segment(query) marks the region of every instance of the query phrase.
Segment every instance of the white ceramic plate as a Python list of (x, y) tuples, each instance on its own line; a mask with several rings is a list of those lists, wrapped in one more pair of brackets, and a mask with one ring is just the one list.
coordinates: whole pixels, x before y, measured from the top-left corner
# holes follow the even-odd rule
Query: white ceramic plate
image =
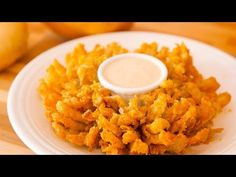
[[(97, 35), (76, 39), (57, 46), (41, 54), (34, 59), (26, 66), (22, 70), (15, 79), (10, 89), (7, 105), (8, 113), (10, 121), (15, 131), (24, 143), (37, 154), (96, 154), (100, 153), (99, 150), (91, 153), (84, 148), (78, 148), (57, 137), (52, 130), (52, 129), (44, 114), (44, 110), (39, 95), (36, 90), (39, 84), (39, 79), (45, 75), (46, 68), (57, 58), (60, 62), (64, 63), (64, 55), (69, 52), (80, 42), (84, 43), (88, 50), (92, 49), (96, 43), (105, 45), (111, 42), (118, 42), (123, 46), (131, 50), (139, 47), (142, 42), (158, 42), (160, 46), (174, 47), (176, 43), (184, 42), (190, 50), (194, 60), (195, 65), (205, 77), (211, 76), (215, 76), (221, 84), (219, 91), (229, 91), (232, 96), (232, 100), (230, 103), (218, 116), (215, 120), (215, 127), (220, 127), (224, 128), (224, 132), (217, 137), (222, 140), (215, 141), (207, 145), (203, 145), (197, 146), (193, 149), (193, 153), (198, 154), (236, 154), (236, 84), (235, 80), (236, 74), (236, 62), (235, 58), (217, 49), (203, 43), (186, 38), (177, 36), (158, 33), (142, 32), (119, 32), (117, 33), (110, 33)], [(228, 111), (230, 108), (232, 111)]]

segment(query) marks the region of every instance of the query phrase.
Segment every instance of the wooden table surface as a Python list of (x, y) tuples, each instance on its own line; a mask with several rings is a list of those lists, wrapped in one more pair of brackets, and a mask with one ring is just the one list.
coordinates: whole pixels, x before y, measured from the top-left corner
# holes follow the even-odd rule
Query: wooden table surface
[[(27, 52), (20, 60), (4, 71), (0, 73), (0, 154), (33, 154), (33, 152), (28, 148), (24, 144), (18, 137), (12, 128), (9, 121), (7, 113), (7, 109), (6, 104), (8, 91), (12, 82), (17, 74), (29, 61), (42, 52), (56, 45), (65, 41), (65, 40), (48, 29), (44, 24), (40, 23), (28, 23), (29, 31), (30, 32), (29, 39), (29, 48)], [(135, 23), (131, 30), (146, 31), (162, 32), (166, 33), (175, 34), (188, 37), (199, 40), (214, 46), (236, 57), (236, 23)]]

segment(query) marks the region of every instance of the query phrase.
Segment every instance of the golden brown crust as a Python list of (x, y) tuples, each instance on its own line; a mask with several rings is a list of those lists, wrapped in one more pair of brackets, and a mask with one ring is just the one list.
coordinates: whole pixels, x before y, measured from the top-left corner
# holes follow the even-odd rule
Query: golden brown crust
[(136, 95), (127, 102), (118, 95), (112, 94), (110, 90), (103, 88), (97, 80), (96, 73), (99, 64), (107, 58), (114, 55), (127, 52), (128, 51), (114, 42), (105, 47), (97, 45), (92, 51), (86, 51), (83, 45), (79, 44), (72, 53), (67, 55), (65, 67), (56, 61), (48, 68), (46, 76), (40, 81), (39, 92), (42, 98), (47, 117), (51, 123), (54, 130), (57, 135), (73, 144), (80, 146), (86, 146), (91, 150), (95, 148), (100, 148), (104, 153), (111, 154), (160, 154), (171, 153), (178, 154), (183, 153), (190, 146), (207, 143), (214, 134), (222, 131), (222, 129), (216, 129), (212, 128), (214, 118), (229, 102), (231, 98), (230, 94), (226, 92), (217, 94), (216, 92), (220, 85), (214, 77), (204, 79), (194, 66), (189, 51), (184, 44), (177, 45), (172, 51), (164, 47), (158, 50), (157, 43), (143, 44), (136, 52), (144, 53), (158, 57), (165, 63), (168, 69), (168, 78), (163, 82), (159, 88), (155, 89), (148, 93), (140, 95)]

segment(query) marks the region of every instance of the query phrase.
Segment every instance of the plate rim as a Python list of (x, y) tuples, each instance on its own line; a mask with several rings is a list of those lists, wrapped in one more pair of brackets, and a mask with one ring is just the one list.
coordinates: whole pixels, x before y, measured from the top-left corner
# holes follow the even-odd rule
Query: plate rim
[(40, 148), (33, 142), (31, 142), (31, 138), (28, 137), (28, 134), (26, 137), (24, 131), (22, 131), (22, 127), (19, 126), (15, 120), (16, 114), (15, 116), (14, 107), (14, 96), (16, 95), (16, 91), (18, 83), (19, 82), (23, 79), (24, 74), (28, 72), (26, 71), (32, 67), (30, 66), (32, 66), (40, 60), (45, 53), (49, 53), (57, 48), (59, 48), (62, 46), (67, 45), (71, 43), (73, 43), (79, 40), (84, 40), (95, 37), (99, 36), (103, 36), (130, 33), (135, 33), (139, 34), (142, 33), (142, 35), (150, 34), (163, 36), (168, 37), (180, 38), (184, 40), (192, 42), (202, 46), (207, 46), (205, 47), (210, 48), (213, 50), (226, 56), (227, 56), (227, 59), (232, 61), (236, 63), (236, 57), (216, 47), (195, 39), (192, 39), (184, 36), (172, 34), (156, 32), (140, 31), (122, 31), (118, 32), (114, 32), (104, 33), (86, 36), (66, 41), (53, 47), (48, 49), (31, 59), (31, 61), (26, 64), (16, 76), (13, 81), (10, 87), (7, 98), (7, 110), (8, 118), (13, 129), (16, 134), (26, 146), (30, 149), (36, 154), (50, 154), (49, 149), (47, 153)]

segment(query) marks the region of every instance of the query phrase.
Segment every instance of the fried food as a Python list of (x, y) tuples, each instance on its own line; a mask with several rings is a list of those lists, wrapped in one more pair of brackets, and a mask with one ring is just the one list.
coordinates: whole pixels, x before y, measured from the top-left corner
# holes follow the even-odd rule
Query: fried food
[(191, 146), (207, 143), (214, 134), (223, 131), (218, 128), (213, 128), (213, 121), (217, 114), (230, 102), (231, 98), (230, 94), (226, 92), (222, 93), (216, 92), (220, 85), (214, 77), (204, 78), (194, 66), (190, 52), (184, 44), (178, 44), (174, 49), (170, 50), (166, 47), (158, 48), (157, 43), (145, 43), (133, 52), (144, 53), (158, 58), (168, 67), (168, 78), (157, 88), (147, 93), (135, 96), (127, 101), (120, 96), (113, 93), (109, 90), (102, 87), (97, 78), (97, 70), (99, 65), (108, 58), (115, 55), (128, 52), (129, 51), (116, 43), (112, 43), (104, 47), (97, 44), (92, 51), (87, 51), (83, 44), (78, 44), (76, 48), (66, 56), (66, 66), (61, 65), (56, 59), (47, 70), (47, 74), (41, 81), (38, 89), (41, 96), (47, 117), (55, 132), (58, 136), (75, 145), (79, 146), (86, 146), (91, 151), (96, 148), (107, 154), (179, 154), (183, 153), (185, 149)]

